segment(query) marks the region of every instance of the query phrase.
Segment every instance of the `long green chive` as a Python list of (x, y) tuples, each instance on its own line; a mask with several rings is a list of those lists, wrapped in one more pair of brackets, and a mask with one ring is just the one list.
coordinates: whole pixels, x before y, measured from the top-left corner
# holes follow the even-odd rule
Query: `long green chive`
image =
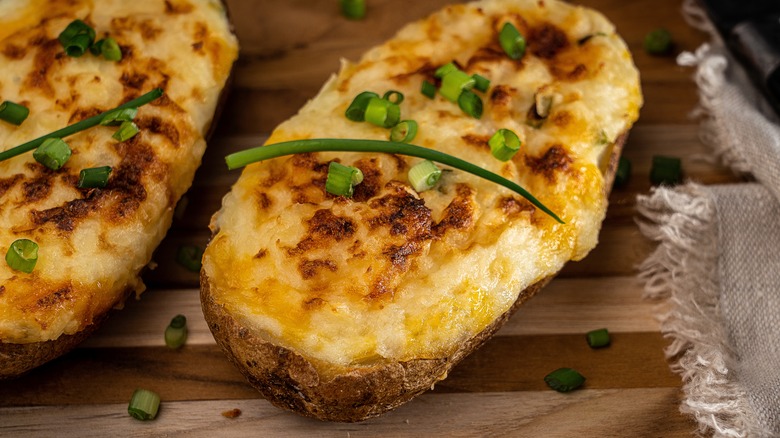
[(438, 78), (442, 78), (450, 72), (459, 70), (459, 68), (452, 62), (446, 64), (441, 66), (434, 72), (434, 76)]
[[(47, 138), (63, 138), (74, 134), (99, 124), (99, 123), (111, 110), (105, 112), (89, 118), (25, 143), (0, 153), (0, 161), (8, 159), (35, 149), (41, 145)], [(117, 107), (118, 108), (130, 108), (139, 107), (148, 103), (160, 97), (163, 93), (162, 89), (157, 88), (137, 98)]]
[(18, 239), (11, 244), (6, 254), (6, 262), (13, 270), (29, 273), (33, 271), (38, 259), (38, 244), (31, 240), (27, 239)]
[(411, 185), (417, 193), (433, 188), (440, 178), (443, 172), (430, 160), (424, 160), (412, 167), (408, 173), (408, 179)]
[(388, 128), (395, 126), (400, 121), (400, 107), (397, 105), (387, 100), (376, 97), (372, 97), (369, 101), (365, 111), (365, 120), (368, 122), (381, 127)]
[(118, 126), (122, 124), (122, 122), (134, 120), (138, 112), (138, 108), (121, 108), (110, 111), (104, 116), (100, 122), (100, 125), (107, 126)]
[(500, 161), (508, 161), (518, 152), (521, 145), (519, 138), (514, 132), (508, 129), (499, 129), (488, 141), (493, 156)]
[(359, 20), (365, 17), (366, 11), (366, 0), (341, 0), (340, 3), (342, 14), (347, 18), (353, 20)]
[(631, 176), (632, 166), (630, 160), (626, 158), (621, 156), (619, 160), (613, 184), (613, 186), (618, 188), (623, 187), (627, 184)]
[(73, 20), (59, 35), (58, 39), (68, 56), (75, 57), (81, 57), (93, 45), (96, 35), (94, 29), (81, 20)]
[(395, 90), (389, 90), (383, 95), (382, 99), (386, 100), (394, 104), (399, 105), (403, 102), (404, 98), (404, 94), (400, 92)]
[(460, 108), (467, 114), (472, 117), (476, 119), (480, 119), (483, 111), (483, 103), (480, 97), (474, 93), (470, 91), (463, 91), (460, 95), (458, 99), (458, 103)]
[(183, 245), (178, 248), (176, 259), (177, 263), (191, 272), (199, 272), (201, 268), (203, 253), (203, 249), (195, 245)]
[(78, 184), (78, 188), (104, 188), (107, 184), (109, 177), (112, 172), (112, 167), (108, 166), (101, 166), (92, 168), (82, 169), (80, 172)]
[(607, 329), (603, 327), (603, 329), (594, 330), (587, 333), (586, 337), (588, 344), (591, 348), (600, 348), (608, 346), (611, 342), (609, 333)]
[(100, 52), (104, 58), (110, 61), (120, 61), (122, 58), (122, 53), (120, 48), (118, 44), (114, 38), (108, 37), (103, 40), (100, 48)]
[(400, 122), (391, 129), (389, 137), (390, 140), (396, 142), (408, 143), (412, 141), (415, 137), (417, 133), (418, 129), (418, 125), (416, 121), (412, 120), (405, 120)]
[(491, 81), (488, 79), (478, 74), (475, 74), (471, 76), (475, 80), (474, 88), (479, 91), (484, 93), (489, 89)]
[(425, 79), (422, 83), (421, 88), (421, 93), (432, 100), (435, 97), (436, 91), (436, 86), (432, 83), (426, 80)]
[(526, 190), (517, 184), (501, 176), (466, 161), (442, 152), (418, 146), (404, 143), (378, 140), (350, 139), (309, 139), (284, 142), (244, 150), (226, 156), (225, 160), (229, 169), (236, 169), (252, 163), (282, 156), (304, 153), (332, 151), (351, 152), (363, 152), (384, 153), (411, 156), (431, 160), (472, 174), (505, 187), (517, 193), (560, 223), (564, 223), (559, 217)]
[(158, 412), (160, 404), (160, 398), (157, 393), (144, 389), (136, 389), (133, 394), (128, 406), (128, 411), (129, 415), (138, 420), (145, 421), (154, 419)]
[(662, 55), (668, 53), (672, 46), (672, 38), (671, 34), (667, 29), (659, 28), (650, 32), (645, 36), (644, 45), (646, 52), (652, 55)]
[(499, 35), (499, 42), (502, 48), (509, 57), (514, 60), (518, 60), (524, 55), (526, 48), (526, 40), (515, 26), (511, 23), (508, 22), (503, 25)]
[(442, 79), (442, 84), (439, 90), (440, 94), (452, 102), (457, 102), (459, 97), (463, 91), (472, 89), (476, 82), (474, 78), (461, 70), (454, 70), (446, 74)]
[(373, 98), (378, 98), (379, 94), (369, 91), (365, 91), (358, 94), (353, 100), (345, 112), (345, 116), (350, 120), (358, 122), (362, 122), (365, 121), (365, 112), (369, 102)]
[(173, 349), (177, 349), (184, 345), (188, 336), (187, 321), (186, 316), (179, 314), (174, 317), (166, 328), (164, 334), (164, 338), (166, 346)]
[(682, 180), (682, 164), (680, 158), (665, 156), (653, 156), (650, 176), (650, 180), (653, 185), (674, 185), (679, 184)]
[(71, 156), (72, 151), (66, 142), (59, 138), (48, 138), (34, 151), (33, 156), (36, 161), (50, 169), (54, 170), (58, 170), (68, 161)]
[(363, 175), (359, 168), (350, 166), (346, 166), (334, 161), (329, 164), (329, 167), (326, 182), (326, 192), (339, 196), (351, 197), (354, 191), (354, 185), (359, 184), (363, 179)]
[(138, 126), (134, 122), (128, 121), (123, 121), (120, 126), (118, 130), (111, 137), (120, 142), (128, 140), (138, 134), (139, 130)]
[(0, 120), (3, 120), (7, 122), (18, 126), (29, 116), (29, 109), (24, 106), (11, 101), (5, 101), (0, 104)]
[(578, 388), (586, 381), (585, 377), (575, 370), (568, 368), (559, 368), (545, 376), (544, 380), (549, 387), (559, 392), (568, 392)]

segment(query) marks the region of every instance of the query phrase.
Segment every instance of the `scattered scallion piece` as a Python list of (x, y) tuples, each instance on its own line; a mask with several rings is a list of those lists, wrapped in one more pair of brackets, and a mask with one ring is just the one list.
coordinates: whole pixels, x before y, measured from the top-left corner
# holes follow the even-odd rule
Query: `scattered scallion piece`
[(458, 104), (461, 109), (467, 114), (472, 117), (476, 119), (480, 119), (483, 112), (483, 103), (480, 97), (474, 93), (470, 91), (463, 91), (458, 98)]
[(96, 35), (94, 29), (81, 20), (78, 19), (73, 21), (59, 34), (58, 39), (68, 56), (75, 57), (81, 57), (93, 45)]
[(459, 68), (452, 62), (440, 66), (434, 73), (434, 76), (438, 78), (442, 78), (450, 72), (459, 70)]
[(478, 74), (473, 74), (472, 77), (475, 81), (474, 88), (479, 91), (484, 93), (489, 89), (491, 81), (488, 79)]
[(412, 187), (419, 193), (434, 187), (441, 177), (442, 172), (431, 160), (424, 160), (412, 167), (408, 173), (408, 179)]
[(334, 195), (339, 196), (351, 197), (354, 192), (354, 185), (359, 184), (363, 179), (363, 175), (359, 168), (350, 166), (346, 166), (334, 161), (329, 164), (326, 182), (326, 191)]
[(399, 105), (403, 102), (404, 98), (404, 94), (400, 92), (395, 90), (389, 90), (383, 95), (382, 99), (386, 100), (394, 104)]
[(345, 112), (345, 116), (350, 120), (358, 122), (362, 122), (365, 121), (365, 112), (370, 100), (373, 98), (379, 98), (378, 94), (370, 91), (365, 91), (358, 94), (353, 100)]
[(164, 338), (166, 346), (173, 349), (177, 349), (184, 345), (187, 339), (188, 333), (187, 324), (186, 326), (187, 320), (184, 315), (179, 314), (174, 317), (166, 328), (164, 334)]
[(31, 240), (27, 239), (18, 239), (11, 244), (6, 254), (6, 262), (13, 270), (24, 272), (29, 274), (33, 271), (38, 259), (38, 252), (39, 248), (38, 244)]
[(195, 245), (183, 245), (178, 248), (176, 257), (176, 261), (183, 267), (192, 272), (199, 272), (202, 264), (203, 249)]
[(116, 126), (120, 125), (125, 121), (132, 121), (136, 116), (139, 108), (121, 108), (110, 111), (104, 116), (100, 122), (100, 125), (107, 126)]
[(453, 102), (457, 102), (462, 92), (473, 88), (476, 82), (474, 78), (461, 70), (452, 70), (442, 77), (442, 83), (439, 92), (444, 97)]
[(365, 110), (365, 121), (381, 127), (388, 128), (395, 126), (400, 121), (400, 108), (397, 104), (393, 103), (388, 100), (376, 97), (372, 97), (368, 102), (368, 104)]
[(130, 121), (123, 121), (120, 126), (118, 130), (111, 137), (120, 142), (126, 141), (138, 134), (139, 130), (138, 126), (134, 122)]
[(92, 168), (82, 169), (80, 172), (78, 184), (78, 188), (104, 188), (107, 184), (109, 177), (112, 172), (112, 167), (108, 166), (101, 166)]
[(644, 43), (644, 48), (646, 52), (652, 55), (662, 55), (668, 53), (672, 46), (672, 38), (671, 34), (667, 29), (659, 28), (650, 32), (645, 36)]
[(623, 187), (627, 184), (629, 180), (631, 175), (632, 167), (630, 160), (626, 158), (621, 156), (619, 160), (614, 179), (613, 186), (616, 187)]
[(68, 144), (59, 138), (48, 138), (34, 151), (33, 156), (36, 161), (48, 168), (54, 170), (58, 170), (68, 161), (71, 156), (72, 152)]
[(102, 45), (104, 44), (105, 40), (106, 39), (102, 39), (97, 41), (96, 41), (89, 49), (92, 54), (96, 56), (100, 56), (101, 54)]
[(652, 159), (652, 164), (650, 174), (650, 180), (653, 185), (674, 185), (679, 184), (682, 180), (682, 166), (680, 158), (675, 157), (661, 156), (656, 155)]
[(559, 392), (568, 392), (578, 388), (586, 381), (585, 377), (575, 370), (568, 368), (559, 368), (545, 376), (544, 380), (549, 387)]
[(432, 100), (435, 96), (436, 92), (436, 85), (426, 80), (425, 79), (422, 83), (421, 88), (421, 93)]
[(7, 122), (18, 126), (29, 116), (29, 109), (24, 106), (11, 101), (3, 101), (0, 105), (0, 120), (3, 120)]
[(499, 41), (500, 45), (504, 51), (511, 59), (516, 60), (520, 59), (524, 55), (526, 48), (526, 40), (516, 27), (511, 23), (507, 22), (503, 26), (499, 34)]
[(257, 162), (282, 156), (304, 153), (332, 151), (384, 153), (411, 156), (426, 159), (452, 167), (472, 174), (505, 187), (519, 194), (562, 225), (564, 221), (521, 186), (501, 176), (459, 158), (431, 149), (404, 143), (378, 140), (356, 139), (307, 139), (284, 142), (247, 149), (229, 155), (225, 158), (228, 168), (232, 170)]
[(120, 61), (122, 58), (122, 53), (120, 48), (117, 42), (114, 38), (108, 37), (103, 39), (100, 48), (100, 52), (104, 58), (110, 61)]
[(144, 421), (153, 420), (156, 416), (158, 412), (160, 403), (160, 398), (158, 394), (152, 391), (144, 389), (136, 389), (133, 394), (128, 406), (128, 411), (129, 415), (138, 420)]
[(587, 333), (586, 337), (588, 344), (591, 348), (600, 348), (608, 346), (611, 342), (609, 333), (607, 329), (603, 327), (603, 329), (594, 330)]
[(516, 133), (508, 129), (499, 129), (488, 141), (493, 156), (500, 161), (509, 161), (519, 150), (522, 143)]
[[(8, 159), (35, 149), (41, 145), (47, 138), (63, 138), (74, 134), (99, 124), (99, 123), (111, 110), (83, 120), (25, 143), (4, 151), (0, 152), (0, 161)], [(160, 97), (163, 93), (162, 89), (157, 88), (139, 97), (117, 107), (118, 108), (133, 108), (142, 106)]]
[(396, 142), (408, 143), (412, 141), (415, 137), (417, 133), (418, 129), (418, 125), (416, 121), (412, 120), (405, 120), (400, 122), (391, 129), (389, 137), (390, 140)]
[(364, 18), (366, 13), (366, 0), (341, 0), (340, 3), (342, 14), (347, 18), (353, 20), (359, 20)]
[(544, 119), (548, 117), (550, 113), (552, 106), (554, 98), (551, 94), (547, 93), (537, 92), (534, 97), (535, 101), (535, 110), (540, 119)]

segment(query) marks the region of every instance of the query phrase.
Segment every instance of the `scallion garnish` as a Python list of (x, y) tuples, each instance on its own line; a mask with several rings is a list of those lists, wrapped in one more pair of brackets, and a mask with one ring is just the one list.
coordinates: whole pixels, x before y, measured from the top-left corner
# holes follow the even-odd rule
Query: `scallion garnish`
[(174, 317), (166, 328), (164, 334), (164, 338), (166, 346), (173, 349), (177, 349), (184, 345), (188, 336), (187, 321), (186, 316), (179, 314)]
[(432, 100), (435, 96), (436, 92), (436, 85), (426, 80), (425, 79), (422, 83), (421, 88), (421, 93)]
[(117, 42), (114, 38), (108, 37), (103, 39), (100, 48), (100, 52), (104, 58), (110, 61), (120, 61), (122, 58), (122, 53), (120, 48)]
[(203, 253), (204, 253), (203, 249), (195, 245), (183, 245), (178, 248), (176, 257), (176, 261), (183, 267), (192, 272), (199, 272), (201, 268)]
[(438, 78), (442, 78), (447, 74), (453, 71), (456, 71), (460, 69), (452, 62), (446, 64), (441, 66), (434, 72), (434, 76)]
[[(86, 119), (40, 137), (2, 152), (0, 152), (0, 161), (8, 159), (35, 149), (41, 145), (47, 138), (63, 138), (74, 134), (99, 124), (105, 115), (114, 109), (108, 111)], [(118, 108), (133, 108), (142, 106), (160, 97), (163, 93), (162, 89), (157, 88), (137, 98), (117, 107)]]
[(461, 70), (456, 69), (447, 73), (442, 79), (442, 84), (439, 90), (440, 94), (452, 102), (457, 102), (462, 92), (473, 88), (476, 82), (474, 78)]
[(27, 239), (18, 239), (11, 244), (6, 254), (6, 262), (13, 270), (29, 273), (33, 271), (38, 259), (38, 252), (39, 248), (38, 244), (31, 240)]
[(100, 125), (109, 126), (118, 126), (122, 124), (122, 122), (134, 120), (138, 112), (138, 108), (120, 108), (107, 112), (100, 122)]
[(431, 149), (404, 143), (378, 140), (356, 139), (307, 139), (284, 142), (252, 148), (231, 154), (226, 157), (226, 163), (229, 169), (236, 169), (252, 163), (282, 156), (304, 153), (333, 151), (350, 152), (363, 152), (384, 153), (411, 156), (426, 159), (452, 167), (475, 175), (505, 187), (517, 193), (560, 223), (565, 223), (559, 217), (526, 190), (517, 184), (501, 176), (459, 158)]
[(326, 182), (326, 192), (339, 196), (351, 197), (354, 191), (354, 185), (359, 184), (363, 179), (363, 175), (359, 168), (350, 166), (346, 166), (334, 161), (329, 164)]
[(345, 112), (345, 116), (350, 120), (358, 122), (362, 122), (365, 121), (365, 112), (369, 102), (373, 98), (379, 98), (378, 94), (370, 91), (365, 91), (358, 94), (353, 100)]
[(674, 185), (679, 184), (682, 180), (682, 170), (680, 157), (659, 156), (653, 156), (650, 174), (650, 180), (653, 185)]
[(611, 342), (609, 333), (607, 329), (603, 328), (604, 329), (595, 330), (591, 331), (586, 334), (586, 338), (589, 346), (592, 348), (600, 348), (608, 346)]
[(384, 99), (394, 104), (399, 105), (403, 102), (404, 98), (404, 94), (400, 92), (395, 90), (389, 90), (383, 95), (382, 99)]
[(431, 160), (424, 160), (412, 167), (408, 173), (408, 179), (411, 185), (417, 193), (433, 188), (434, 186), (439, 180), (441, 178), (442, 172)]
[(480, 97), (474, 93), (470, 91), (463, 91), (458, 98), (458, 104), (461, 109), (467, 114), (473, 118), (480, 119), (483, 111), (483, 103)]
[(373, 97), (369, 99), (365, 112), (365, 121), (381, 127), (388, 128), (395, 126), (400, 121), (400, 108), (397, 104), (393, 103), (388, 100), (376, 97)]
[(552, 106), (554, 98), (551, 94), (547, 93), (537, 92), (534, 97), (535, 101), (535, 110), (540, 119), (544, 119), (548, 117), (550, 113)]
[(78, 188), (103, 188), (106, 186), (112, 170), (111, 165), (84, 169), (83, 168), (80, 172), (78, 184)]
[(499, 41), (500, 45), (505, 52), (511, 59), (516, 60), (520, 59), (524, 55), (526, 48), (526, 40), (516, 27), (511, 23), (508, 22), (503, 25), (499, 35)]
[(50, 169), (54, 170), (58, 170), (68, 161), (71, 156), (72, 151), (66, 142), (59, 138), (48, 138), (34, 151), (33, 156), (36, 161)]
[(347, 18), (353, 20), (358, 20), (364, 18), (366, 13), (366, 0), (341, 0), (340, 3), (342, 14)]
[(646, 52), (652, 55), (662, 55), (668, 53), (672, 46), (672, 38), (671, 34), (667, 29), (659, 28), (650, 32), (645, 36), (644, 45)]
[(613, 184), (614, 187), (624, 187), (628, 182), (630, 178), (631, 174), (632, 168), (630, 160), (626, 158), (621, 156), (618, 163)]
[(578, 388), (586, 381), (585, 377), (575, 370), (568, 368), (560, 368), (548, 374), (544, 379), (548, 386), (559, 392), (568, 392)]
[(418, 129), (418, 125), (416, 121), (412, 120), (405, 120), (400, 122), (391, 129), (389, 137), (390, 140), (396, 142), (408, 143), (412, 141), (415, 137), (417, 133)]
[(512, 131), (508, 129), (499, 129), (488, 141), (493, 156), (500, 161), (508, 161), (518, 152), (521, 145), (519, 137)]
[(158, 413), (160, 402), (160, 398), (157, 393), (144, 389), (136, 389), (133, 394), (128, 406), (128, 411), (129, 415), (138, 420), (145, 421), (154, 419)]
[(68, 56), (75, 57), (81, 57), (93, 45), (96, 35), (94, 29), (81, 20), (73, 20), (59, 35), (58, 39)]
[(490, 80), (478, 74), (473, 74), (472, 77), (475, 81), (474, 88), (479, 91), (484, 93), (488, 90), (491, 82)]
[(130, 121), (123, 121), (120, 126), (118, 130), (111, 137), (120, 142), (128, 140), (138, 134), (139, 130), (138, 126), (134, 122)]
[(24, 106), (11, 101), (5, 101), (0, 104), (0, 120), (3, 120), (7, 122), (18, 126), (29, 116), (29, 109)]

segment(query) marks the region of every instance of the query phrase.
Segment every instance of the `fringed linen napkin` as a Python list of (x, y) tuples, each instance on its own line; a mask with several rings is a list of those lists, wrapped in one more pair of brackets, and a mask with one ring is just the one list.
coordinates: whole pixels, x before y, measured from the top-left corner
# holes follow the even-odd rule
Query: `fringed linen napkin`
[(684, 399), (680, 410), (695, 416), (701, 431), (719, 437), (762, 437), (780, 436), (780, 201), (780, 124), (761, 94), (751, 84), (741, 66), (732, 59), (702, 13), (690, 1), (684, 6), (692, 23), (710, 32), (714, 40), (693, 53), (684, 53), (678, 57), (678, 64), (696, 66), (695, 79), (700, 91), (703, 141), (736, 171), (751, 174), (757, 182), (731, 185), (704, 186), (691, 183), (673, 188), (661, 187), (638, 199), (641, 231), (660, 244), (640, 268), (640, 277), (645, 283), (646, 294), (650, 297), (668, 299), (671, 309), (662, 318), (662, 331), (673, 340), (666, 352), (683, 381)]

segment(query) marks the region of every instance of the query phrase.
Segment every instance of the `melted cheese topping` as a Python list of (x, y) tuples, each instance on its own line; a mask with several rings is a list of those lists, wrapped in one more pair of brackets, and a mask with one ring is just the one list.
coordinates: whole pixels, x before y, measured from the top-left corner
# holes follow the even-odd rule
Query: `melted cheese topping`
[[(402, 119), (415, 119), (421, 128), (414, 143), (458, 156), (518, 182), (564, 219), (563, 226), (508, 190), (460, 171), (446, 171), (437, 188), (418, 194), (408, 186), (406, 174), (419, 158), (351, 153), (320, 153), (283, 158), (247, 166), (212, 222), (215, 235), (203, 258), (213, 298), (244, 323), (269, 340), (307, 356), (324, 368), (447, 356), (509, 309), (524, 288), (558, 272), (566, 261), (582, 259), (595, 245), (606, 208), (604, 170), (614, 142), (636, 121), (642, 101), (638, 75), (626, 46), (603, 15), (584, 8), (547, 0), (489, 0), (451, 6), (400, 31), (394, 39), (367, 52), (357, 64), (347, 63), (301, 111), (274, 131), (268, 144), (287, 140), (326, 137), (386, 139), (389, 131), (369, 124), (348, 121), (343, 114), (352, 99), (361, 91), (401, 90), (406, 98), (401, 105)], [(433, 80), (433, 70), (454, 59), (468, 74), (477, 73), (491, 79), (491, 88), (483, 95), (484, 113), (480, 121), (468, 117), (453, 103), (439, 96), (431, 101), (419, 92), (423, 79)], [(328, 163), (333, 160), (359, 167), (366, 177), (351, 200), (323, 193)], [(486, 141), (499, 128), (511, 129), (523, 139), (522, 150), (505, 164), (493, 158)], [(498, 31), (506, 21), (514, 23), (528, 40), (528, 49), (521, 61), (510, 61), (498, 46)], [(556, 97), (550, 115), (538, 129), (525, 122), (537, 91)]]
[[(0, 99), (18, 102), (30, 108), (30, 117), (19, 127), (0, 121), (0, 145), (6, 149), (114, 107), (159, 86), (166, 96), (139, 109), (136, 121), (142, 131), (130, 141), (119, 143), (110, 137), (116, 128), (96, 127), (65, 139), (74, 153), (63, 169), (53, 172), (40, 165), (28, 153), (0, 163), (0, 251), (4, 255), (14, 239), (27, 238), (39, 243), (39, 260), (32, 274), (14, 271), (4, 262), (0, 263), (0, 342), (26, 343), (49, 340), (80, 331), (114, 306), (120, 305), (128, 294), (144, 290), (138, 276), (170, 224), (173, 206), (189, 186), (206, 146), (204, 136), (210, 124), (220, 95), (237, 54), (237, 41), (231, 32), (221, 3), (216, 0), (103, 0), (99, 1), (7, 0), (0, 3)], [(117, 40), (123, 52), (122, 62), (112, 62), (87, 54), (79, 58), (66, 57), (56, 36), (76, 17), (95, 27), (99, 39), (107, 34)], [(83, 190), (76, 188), (80, 169), (106, 165), (114, 167), (108, 186), (101, 190)]]

